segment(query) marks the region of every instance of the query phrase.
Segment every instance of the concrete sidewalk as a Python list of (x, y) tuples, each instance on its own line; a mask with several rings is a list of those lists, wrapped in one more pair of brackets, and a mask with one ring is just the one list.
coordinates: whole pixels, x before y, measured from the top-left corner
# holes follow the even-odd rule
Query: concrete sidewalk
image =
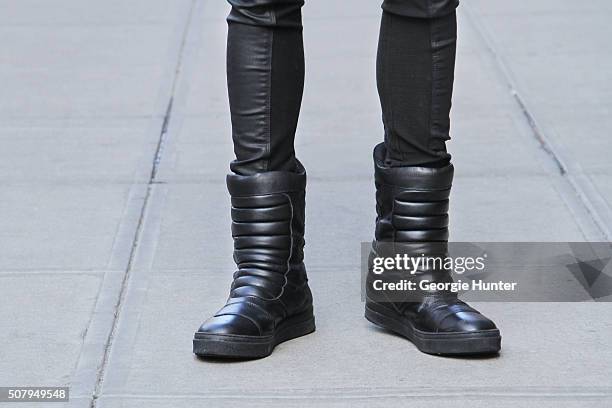
[[(500, 325), (504, 350), (498, 358), (461, 360), (423, 355), (405, 340), (378, 330), (363, 319), (359, 275), (359, 245), (373, 236), (374, 210), (371, 149), (382, 137), (374, 70), (380, 9), (377, 2), (362, 0), (345, 1), (309, 0), (304, 10), (307, 78), (297, 145), (298, 154), (308, 170), (306, 259), (315, 298), (317, 332), (279, 346), (270, 358), (240, 363), (203, 362), (191, 355), (191, 338), (201, 321), (223, 304), (233, 270), (228, 198), (223, 180), (232, 156), (225, 78), (225, 1), (199, 0), (146, 0), (93, 2), (25, 0), (0, 4), (0, 75), (3, 85), (0, 108), (0, 386), (71, 386), (71, 406), (79, 407), (306, 406), (600, 407), (612, 405), (612, 305), (608, 303), (483, 303), (477, 306)], [(500, 1), (465, 0), (459, 10), (460, 33), (451, 150), (457, 167), (452, 206), (452, 239), (458, 241), (595, 241), (612, 239), (612, 115), (612, 53), (606, 52), (611, 34), (612, 3), (602, 0), (581, 4), (567, 0)]]

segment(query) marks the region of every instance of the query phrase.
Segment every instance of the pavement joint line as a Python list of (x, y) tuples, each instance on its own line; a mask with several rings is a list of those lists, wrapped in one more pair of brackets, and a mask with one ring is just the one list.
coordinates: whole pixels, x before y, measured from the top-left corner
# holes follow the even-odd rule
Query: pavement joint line
[(339, 389), (327, 390), (316, 389), (292, 391), (285, 393), (247, 393), (234, 391), (226, 393), (201, 393), (179, 394), (135, 394), (121, 393), (104, 395), (102, 399), (147, 400), (156, 400), (179, 399), (188, 400), (195, 399), (199, 400), (224, 399), (250, 400), (267, 399), (289, 400), (336, 399), (344, 400), (392, 398), (437, 398), (444, 397), (467, 398), (543, 398), (557, 400), (579, 398), (607, 399), (612, 398), (612, 390), (604, 387), (590, 391), (588, 387), (583, 391), (578, 390), (566, 391), (564, 387), (550, 387), (544, 390), (534, 390), (524, 389), (498, 390), (494, 388), (490, 390), (485, 387), (473, 387), (467, 390), (459, 389), (447, 391), (423, 390), (419, 388), (409, 389), (382, 390), (375, 388), (370, 389), (366, 388), (360, 392), (351, 394), (343, 393), (350, 390)]
[(159, 180), (163, 172), (163, 168), (173, 159), (173, 150), (181, 133), (185, 108), (191, 85), (191, 77), (194, 72), (199, 48), (204, 36), (201, 32), (206, 23), (203, 19), (207, 0), (192, 0), (189, 26), (184, 32), (182, 45), (181, 64), (173, 85), (172, 106), (167, 108), (167, 112), (172, 113), (160, 128), (165, 137), (154, 160), (156, 167), (151, 173), (148, 199), (140, 221), (137, 237), (138, 242), (133, 245), (129, 263), (129, 274), (122, 289), (120, 309), (115, 317), (112, 341), (106, 349), (104, 365), (112, 375), (106, 376), (106, 370), (100, 378), (99, 384), (94, 394), (91, 407), (96, 407), (96, 401), (104, 395), (104, 387), (112, 388), (115, 383), (126, 383), (128, 372), (125, 365), (131, 359), (123, 357), (114, 361), (114, 355), (130, 350), (137, 335), (137, 325), (123, 324), (135, 315), (137, 320), (140, 310), (138, 306), (141, 302), (144, 289), (148, 283), (148, 273), (151, 269), (155, 254), (161, 216), (168, 190), (166, 183)]
[[(166, 192), (165, 183), (158, 179), (159, 171), (163, 166), (162, 158), (172, 154), (165, 148), (174, 146), (171, 140), (179, 136), (181, 127), (183, 106), (186, 102), (190, 87), (188, 78), (193, 70), (191, 66), (195, 64), (195, 58), (202, 36), (199, 31), (204, 23), (200, 18), (204, 16), (204, 11), (207, 0), (190, 0), (188, 10), (181, 20), (181, 26), (180, 44), (175, 65), (172, 76), (172, 81), (166, 107), (166, 114), (159, 130), (159, 138), (157, 148), (155, 152), (147, 186), (138, 220), (138, 225), (134, 233), (125, 274), (120, 286), (120, 290), (110, 332), (92, 396), (90, 407), (95, 408), (98, 400), (101, 396), (107, 373), (112, 364), (115, 345), (119, 338), (130, 345), (132, 331), (123, 327), (119, 330), (121, 323), (129, 314), (129, 309), (125, 310), (128, 303), (138, 300), (139, 290), (138, 265), (142, 262), (142, 258), (153, 258), (150, 249), (156, 245), (147, 232), (150, 228), (151, 219), (155, 220), (159, 208), (163, 203)], [(120, 376), (121, 369), (114, 371), (114, 377)]]
[(192, 23), (193, 13), (197, 0), (191, 0), (187, 15), (187, 19), (184, 23), (178, 53), (178, 57), (173, 75), (169, 98), (163, 122), (160, 131), (157, 147), (153, 159), (150, 176), (146, 193), (143, 202), (130, 252), (128, 263), (121, 285), (111, 330), (109, 334), (91, 401), (91, 408), (95, 408), (100, 394), (108, 366), (110, 352), (117, 332), (119, 317), (124, 303), (132, 269), (142, 233), (150, 200), (154, 186), (154, 182), (157, 176), (158, 167), (160, 165), (168, 133), (167, 131), (171, 118), (174, 98), (177, 82), (180, 75), (183, 62), (183, 55), (188, 34)]
[[(572, 205), (571, 201), (578, 201), (599, 230), (602, 237), (607, 240), (612, 240), (612, 209), (578, 163), (556, 143), (553, 137), (554, 133), (551, 129), (543, 127), (538, 121), (527, 99), (514, 78), (505, 57), (499, 52), (493, 36), (488, 29), (484, 22), (479, 19), (470, 5), (466, 3), (462, 8), (476, 32), (492, 56), (496, 66), (510, 91), (512, 97), (530, 129), (532, 135), (551, 162), (553, 162), (559, 174), (575, 194), (567, 195), (567, 188), (556, 189), (562, 194), (566, 204)], [(572, 211), (581, 229), (585, 229), (583, 217)]]
[[(162, 155), (178, 79), (181, 72), (186, 42), (191, 25), (193, 12), (197, 3), (205, 0), (187, 0), (180, 6), (174, 32), (168, 42), (167, 54), (161, 58), (166, 61), (166, 73), (160, 81), (157, 104), (158, 108), (164, 107), (163, 122), (160, 129), (159, 115), (148, 115), (149, 122), (147, 133), (157, 133), (157, 143), (152, 159), (144, 157), (139, 168), (148, 169), (148, 183), (139, 183), (136, 175), (131, 187), (126, 211), (131, 212), (137, 219), (133, 226), (123, 235), (126, 249), (121, 273), (105, 273), (97, 295), (93, 313), (83, 337), (83, 346), (75, 367), (71, 382), (71, 389), (75, 395), (86, 395), (89, 401), (88, 406), (94, 408), (104, 379), (110, 352), (117, 329), (118, 320), (125, 297), (134, 258), (138, 248), (140, 236), (146, 216), (150, 197), (155, 187), (154, 180)], [(121, 252), (122, 248), (113, 247), (113, 258), (117, 250)]]

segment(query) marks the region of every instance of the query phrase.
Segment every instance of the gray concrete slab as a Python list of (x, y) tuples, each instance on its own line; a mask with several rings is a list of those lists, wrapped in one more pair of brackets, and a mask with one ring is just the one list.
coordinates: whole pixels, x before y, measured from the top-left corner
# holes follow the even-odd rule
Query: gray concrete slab
[(454, 224), (451, 230), (453, 241), (475, 241), (482, 240), (494, 242), (501, 241), (514, 242), (583, 241), (584, 237), (580, 228), (573, 219), (573, 215), (568, 209), (559, 193), (546, 177), (538, 176), (524, 177), (510, 175), (495, 177), (457, 177), (454, 186), (451, 208), (451, 215)]
[(133, 194), (137, 194), (137, 189), (133, 190), (129, 184), (105, 185), (58, 185), (21, 184), (23, 185), (2, 185), (2, 194), (3, 198), (0, 202), (0, 212), (4, 215), (0, 219), (0, 270), (104, 270), (111, 267), (115, 242), (124, 221), (124, 213)]
[(6, 85), (0, 104), (0, 117), (72, 117), (76, 116), (103, 117), (163, 115), (164, 111), (156, 111), (160, 80), (164, 74), (164, 58), (168, 40), (173, 28), (163, 25), (155, 26), (122, 25), (101, 27), (91, 26), (16, 26), (0, 28), (0, 33), (7, 43), (0, 53), (0, 77)]
[(609, 226), (612, 222), (612, 201), (600, 199), (605, 196), (587, 178), (592, 174), (609, 174), (609, 153), (612, 148), (608, 135), (612, 127), (608, 108), (612, 102), (612, 90), (609, 79), (610, 63), (609, 58), (602, 58), (602, 50), (606, 49), (611, 30), (608, 24), (610, 5), (599, 1), (583, 5), (568, 1), (555, 2), (543, 1), (530, 2), (529, 6), (522, 2), (507, 3), (478, 1), (469, 4), (467, 9), (471, 15), (472, 25), (476, 25), (481, 39), (496, 56), (496, 63), (503, 73), (504, 81), (513, 88), (521, 104), (533, 121), (547, 148), (562, 165), (577, 194), (598, 220), (599, 227), (609, 239), (611, 233)]
[[(550, 108), (551, 113), (546, 115), (548, 127), (552, 132), (558, 145), (566, 152), (570, 152), (574, 160), (573, 165), (578, 166), (590, 175), (603, 174), (610, 174), (610, 153), (612, 149), (608, 136), (612, 130), (612, 122), (609, 117), (609, 113), (603, 104), (598, 106), (593, 105), (583, 109), (571, 109), (560, 108), (555, 112)], [(568, 120), (559, 120), (559, 116), (566, 116)]]
[(47, 183), (118, 183), (127, 184), (138, 181), (143, 182), (148, 181), (150, 171), (143, 171), (144, 164), (150, 163), (157, 147), (159, 135), (150, 131), (151, 127), (161, 129), (162, 119), (127, 119), (81, 120), (59, 119), (6, 121), (0, 128), (0, 184)]
[(65, 385), (71, 387), (73, 406), (90, 406), (102, 365), (147, 191), (164, 117), (172, 89), (186, 16), (192, 4), (186, 1), (108, 2), (97, 4), (62, 0), (52, 3), (27, 0), (18, 4), (1, 4), (0, 30), (6, 43), (0, 52), (0, 77), (5, 85), (0, 101), (0, 145), (0, 211), (0, 309), (4, 312), (0, 322), (2, 351), (0, 382), (4, 385)]
[(226, 67), (225, 51), (227, 26), (225, 19), (227, 8), (224, 2), (207, 2), (207, 14), (214, 18), (212, 22), (201, 23), (202, 36), (205, 40), (201, 44), (196, 65), (198, 72), (189, 83), (185, 111), (185, 115), (199, 115), (212, 113), (219, 114), (226, 114), (229, 108), (225, 77)]
[(118, 0), (109, 0), (102, 3), (98, 2), (82, 2), (71, 0), (57, 0), (53, 2), (42, 0), (23, 0), (16, 3), (4, 2), (0, 4), (0, 22), (3, 26), (10, 25), (98, 25), (141, 24), (173, 24), (177, 11), (176, 5), (180, 3), (185, 3), (189, 0), (133, 0), (129, 2)]
[(470, 3), (475, 5), (481, 15), (506, 15), (511, 16), (514, 14), (524, 14), (529, 13), (535, 16), (545, 14), (582, 14), (605, 13), (611, 10), (610, 3), (605, 0), (593, 0), (583, 3), (576, 2), (569, 0), (538, 0), (509, 2), (481, 0), (471, 0)]
[(166, 182), (221, 182), (218, 176), (224, 170), (229, 172), (229, 163), (233, 158), (233, 150), (231, 138), (231, 129), (229, 113), (211, 113), (200, 116), (191, 116), (184, 119), (179, 127), (172, 135), (171, 141), (165, 148), (164, 159), (160, 164), (157, 179)]
[(77, 273), (63, 273), (33, 272), (25, 274), (9, 271), (0, 273), (0, 342), (2, 350), (0, 354), (0, 383), (4, 386), (68, 386), (80, 355), (82, 343), (90, 321), (102, 280), (103, 274), (99, 272)]
[[(506, 55), (523, 55), (540, 56), (544, 60), (552, 56), (575, 53), (583, 55), (594, 54), (607, 46), (606, 33), (611, 32), (606, 20), (611, 7), (591, 2), (583, 8), (573, 2), (565, 0), (557, 2), (558, 6), (536, 11), (530, 3), (527, 8), (525, 2), (515, 2), (510, 5), (500, 5), (501, 2), (491, 2), (481, 1), (471, 2), (469, 7), (483, 17), (483, 21), (490, 25), (489, 29), (500, 49)], [(567, 8), (572, 2), (574, 10)], [(575, 9), (579, 7), (580, 13)], [(559, 10), (565, 6), (565, 10)]]
[(612, 202), (612, 183), (610, 180), (610, 174), (608, 172), (601, 174), (593, 174), (588, 177), (597, 186), (598, 192), (608, 203)]

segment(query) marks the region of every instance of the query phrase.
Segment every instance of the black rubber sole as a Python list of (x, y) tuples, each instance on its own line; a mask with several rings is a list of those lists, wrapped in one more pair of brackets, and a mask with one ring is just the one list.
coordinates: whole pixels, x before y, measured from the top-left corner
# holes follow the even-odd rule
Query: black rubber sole
[(408, 319), (392, 311), (374, 310), (366, 304), (365, 313), (365, 318), (376, 325), (400, 335), (411, 341), (420, 351), (428, 354), (443, 355), (488, 355), (497, 354), (501, 348), (501, 336), (498, 329), (469, 332), (445, 333), (438, 333), (426, 332), (416, 329)]
[(265, 336), (251, 336), (220, 334), (213, 334), (196, 332), (193, 341), (193, 353), (200, 357), (242, 359), (250, 359), (267, 357), (271, 354), (276, 345), (289, 340), (309, 334), (315, 331), (315, 320), (311, 313), (299, 315), (290, 318), (281, 323), (273, 335)]

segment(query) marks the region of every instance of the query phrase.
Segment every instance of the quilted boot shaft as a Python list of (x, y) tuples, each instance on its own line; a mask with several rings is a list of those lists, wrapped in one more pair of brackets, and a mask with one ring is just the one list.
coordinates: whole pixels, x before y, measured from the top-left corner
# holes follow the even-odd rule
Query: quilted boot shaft
[(440, 168), (416, 167), (385, 167), (384, 162), (384, 144), (379, 144), (375, 151), (375, 175), (377, 214), (376, 229), (375, 236), (377, 241), (402, 242), (446, 242), (448, 238), (448, 218), (449, 200), (454, 170), (452, 163)]
[(305, 196), (306, 175), (302, 167), (301, 173), (279, 172), (268, 172), (251, 176), (227, 175), (227, 182), (231, 197), (232, 235), (234, 239), (234, 257), (237, 267), (230, 293), (230, 298), (250, 296), (271, 300), (292, 297), (287, 306), (301, 306), (301, 302), (294, 298), (301, 298), (307, 281), (305, 266), (303, 262), (304, 254)]

